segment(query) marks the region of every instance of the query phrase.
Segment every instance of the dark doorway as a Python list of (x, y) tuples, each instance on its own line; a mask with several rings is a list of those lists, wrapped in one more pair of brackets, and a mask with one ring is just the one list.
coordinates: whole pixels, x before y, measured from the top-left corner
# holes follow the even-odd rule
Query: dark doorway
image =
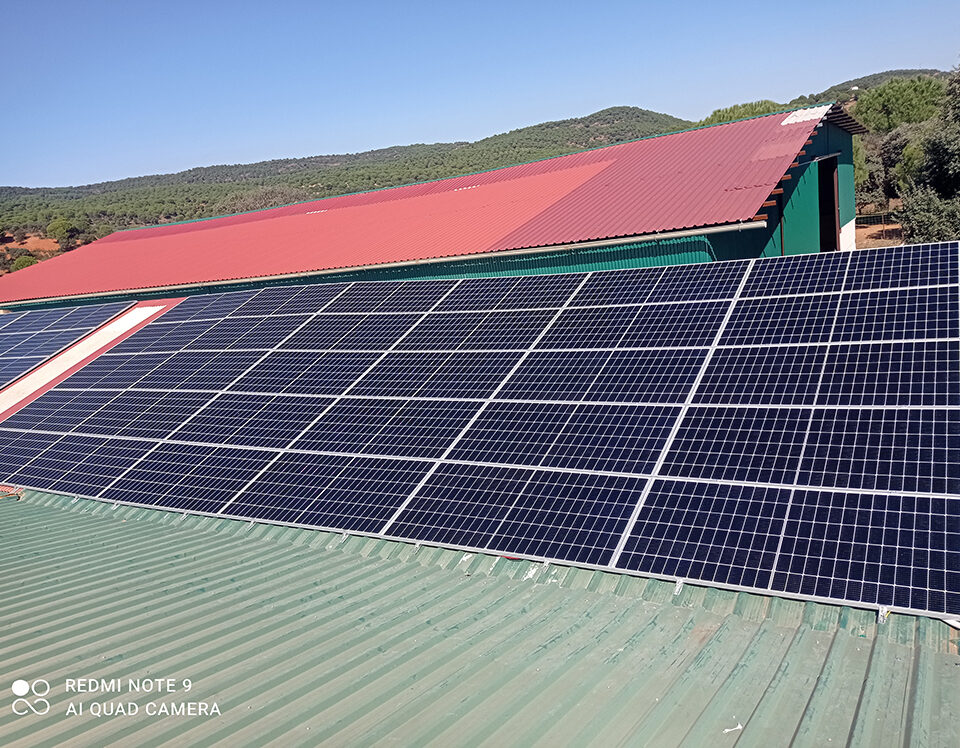
[(835, 156), (818, 162), (820, 236), (820, 252), (834, 251), (840, 248), (840, 230), (838, 210), (838, 183), (837, 170), (838, 160)]

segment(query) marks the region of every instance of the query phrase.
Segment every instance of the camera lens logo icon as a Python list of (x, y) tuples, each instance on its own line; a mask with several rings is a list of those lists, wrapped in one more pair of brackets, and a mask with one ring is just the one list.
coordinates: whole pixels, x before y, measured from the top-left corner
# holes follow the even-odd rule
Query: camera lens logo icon
[(25, 680), (19, 679), (12, 684), (11, 690), (16, 698), (13, 703), (12, 708), (15, 714), (21, 717), (30, 713), (42, 716), (50, 711), (50, 702), (45, 698), (50, 690), (50, 685), (46, 680), (40, 679), (35, 680), (31, 683)]

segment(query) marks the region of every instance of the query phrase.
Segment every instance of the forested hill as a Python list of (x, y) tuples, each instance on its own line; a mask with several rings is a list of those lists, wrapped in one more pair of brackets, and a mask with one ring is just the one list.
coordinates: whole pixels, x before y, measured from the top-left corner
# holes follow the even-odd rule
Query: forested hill
[[(800, 96), (784, 104), (766, 100), (720, 109), (698, 123), (635, 107), (614, 107), (583, 117), (538, 124), (472, 142), (418, 144), (347, 154), (275, 160), (249, 164), (200, 167), (173, 174), (145, 176), (78, 187), (40, 188), (0, 187), (0, 241), (7, 231), (18, 244), (27, 235), (51, 237), (65, 250), (123, 228), (201, 218), (486, 170), (676, 130), (831, 100), (850, 99), (855, 86), (861, 92), (898, 78), (943, 76), (943, 72), (928, 70), (895, 70), (847, 81), (819, 93)], [(6, 236), (6, 257), (0, 249), (0, 273), (14, 259)]]

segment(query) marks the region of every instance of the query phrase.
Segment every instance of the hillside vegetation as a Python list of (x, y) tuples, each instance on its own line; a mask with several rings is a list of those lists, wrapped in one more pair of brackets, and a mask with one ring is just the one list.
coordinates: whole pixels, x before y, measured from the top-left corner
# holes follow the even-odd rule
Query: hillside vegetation
[[(912, 137), (905, 137), (899, 129), (925, 120), (939, 110), (946, 74), (936, 70), (893, 70), (843, 82), (818, 93), (801, 96), (783, 104), (768, 99), (719, 109), (697, 123), (635, 107), (614, 107), (583, 117), (538, 124), (472, 142), (417, 144), (355, 153), (194, 168), (179, 173), (145, 176), (76, 187), (42, 188), (0, 187), (0, 238), (6, 231), (6, 253), (0, 252), (0, 271), (7, 270), (25, 254), (20, 242), (25, 236), (50, 237), (65, 251), (123, 228), (195, 219), (481, 171), (668, 132), (834, 100), (848, 100), (859, 94), (854, 113), (875, 111), (874, 121), (866, 123), (906, 143), (891, 169), (881, 164), (879, 141), (857, 146), (859, 191), (873, 200), (898, 193), (905, 177), (892, 174)], [(871, 95), (877, 106), (866, 107)]]

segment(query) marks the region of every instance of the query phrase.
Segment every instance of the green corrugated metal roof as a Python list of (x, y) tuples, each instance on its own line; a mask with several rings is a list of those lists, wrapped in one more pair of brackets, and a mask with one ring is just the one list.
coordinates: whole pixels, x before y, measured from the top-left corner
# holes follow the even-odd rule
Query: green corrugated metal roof
[[(960, 745), (960, 661), (957, 632), (934, 620), (894, 615), (879, 627), (873, 612), (688, 586), (675, 596), (673, 585), (639, 578), (326, 533), (204, 518), (28, 493), (22, 499), (0, 498), (0, 621), (0, 669), (3, 673), (0, 745), (316, 744), (349, 745), (733, 745)], [(66, 716), (65, 678), (191, 678), (196, 685), (188, 696), (72, 695), (75, 700), (138, 702), (138, 716)], [(50, 680), (50, 714), (14, 716), (10, 686), (15, 678)], [(147, 701), (216, 701), (222, 717), (145, 716)]]

